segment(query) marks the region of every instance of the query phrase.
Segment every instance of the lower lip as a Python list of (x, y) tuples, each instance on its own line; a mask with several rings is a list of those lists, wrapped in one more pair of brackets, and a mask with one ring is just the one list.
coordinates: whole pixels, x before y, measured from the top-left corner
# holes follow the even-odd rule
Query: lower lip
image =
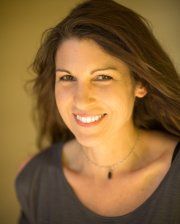
[(105, 118), (107, 114), (105, 114), (106, 115), (102, 115), (104, 116), (99, 119), (99, 120), (89, 123), (84, 123), (77, 119), (75, 115), (74, 114), (75, 121), (76, 121), (78, 125), (85, 127), (90, 127), (98, 125), (103, 119), (104, 121), (104, 117)]

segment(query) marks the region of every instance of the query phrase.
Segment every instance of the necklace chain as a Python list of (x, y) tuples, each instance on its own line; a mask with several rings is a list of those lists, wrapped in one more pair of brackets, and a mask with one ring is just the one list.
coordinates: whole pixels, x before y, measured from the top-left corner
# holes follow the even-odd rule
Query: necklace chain
[(100, 165), (92, 160), (90, 159), (89, 158), (82, 148), (81, 149), (84, 155), (88, 161), (96, 166), (101, 167), (99, 168), (104, 168), (108, 169), (107, 168), (112, 171), (112, 170), (120, 164), (126, 161), (130, 156), (133, 152), (139, 138), (139, 130), (137, 134), (136, 140), (133, 146), (129, 152), (124, 159), (120, 160), (117, 162), (111, 165)]

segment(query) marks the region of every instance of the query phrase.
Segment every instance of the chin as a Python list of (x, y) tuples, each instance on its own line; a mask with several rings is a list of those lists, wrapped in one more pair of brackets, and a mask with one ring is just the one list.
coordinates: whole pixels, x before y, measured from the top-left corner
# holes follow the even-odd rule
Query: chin
[(80, 143), (78, 144), (84, 145), (82, 146), (90, 147), (100, 143), (101, 142), (103, 142), (103, 139), (96, 135), (88, 135), (82, 134), (84, 135), (75, 135), (76, 140)]

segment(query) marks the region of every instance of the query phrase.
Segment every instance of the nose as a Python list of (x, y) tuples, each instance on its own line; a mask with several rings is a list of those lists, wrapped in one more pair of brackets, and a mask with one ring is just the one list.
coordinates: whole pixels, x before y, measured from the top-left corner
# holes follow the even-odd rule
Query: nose
[(89, 106), (94, 103), (95, 100), (93, 90), (91, 86), (87, 84), (82, 83), (77, 85), (74, 91), (74, 103), (76, 106), (78, 108), (82, 110), (87, 108)]

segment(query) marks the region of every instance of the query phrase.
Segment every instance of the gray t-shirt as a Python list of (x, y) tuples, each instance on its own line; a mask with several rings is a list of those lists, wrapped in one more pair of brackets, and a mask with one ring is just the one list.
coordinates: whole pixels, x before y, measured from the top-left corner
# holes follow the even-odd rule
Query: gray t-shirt
[(180, 146), (180, 141), (175, 148), (173, 158), (170, 169), (154, 193), (141, 205), (133, 211), (125, 215), (114, 217), (105, 217), (97, 214), (89, 209), (81, 203), (66, 179), (62, 171), (62, 161), (61, 157), (62, 147), (62, 143), (55, 144), (38, 154), (26, 164), (26, 165), (16, 178), (15, 182), (16, 192), (21, 208), (21, 213), (19, 221), (19, 224), (99, 224), (103, 223), (110, 224), (180, 224)]

